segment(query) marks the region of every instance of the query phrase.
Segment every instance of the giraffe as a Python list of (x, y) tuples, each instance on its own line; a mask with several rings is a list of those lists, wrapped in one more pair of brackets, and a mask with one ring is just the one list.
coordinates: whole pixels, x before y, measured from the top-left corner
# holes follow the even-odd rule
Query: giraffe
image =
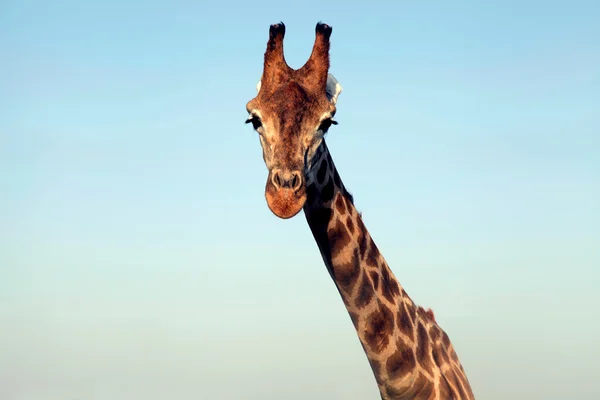
[(329, 72), (329, 51), (332, 28), (324, 23), (317, 24), (315, 40), (310, 58), (300, 69), (294, 70), (287, 65), (283, 54), (284, 23), (270, 25), (262, 75), (257, 87), (258, 95), (247, 103), (248, 119), (258, 133), (268, 174), (265, 191), (268, 207), (278, 217), (285, 219), (295, 216), (302, 209), (329, 273), (343, 301), (374, 374), (382, 399), (475, 399), (468, 379), (447, 334), (438, 325), (432, 312), (415, 304), (399, 283), (379, 251), (354, 204), (353, 196), (346, 189), (334, 164), (324, 138), (329, 128), (337, 123), (334, 119), (337, 99), (342, 89), (340, 84)]

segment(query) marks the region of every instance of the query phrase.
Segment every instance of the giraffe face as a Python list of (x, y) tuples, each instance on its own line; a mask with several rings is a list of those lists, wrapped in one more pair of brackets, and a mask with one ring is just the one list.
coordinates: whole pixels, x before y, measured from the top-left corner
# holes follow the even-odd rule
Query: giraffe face
[(283, 37), (285, 30), (284, 24), (271, 25), (270, 37), (265, 56), (265, 68), (258, 86), (258, 95), (247, 103), (248, 118), (246, 122), (252, 124), (259, 137), (264, 161), (269, 172), (266, 184), (265, 195), (270, 210), (279, 218), (291, 218), (301, 210), (306, 200), (305, 176), (311, 161), (325, 134), (332, 124), (337, 124), (333, 119), (336, 111), (335, 103), (342, 88), (332, 75), (328, 75), (329, 58), (328, 58), (330, 27), (318, 23), (316, 30), (317, 36), (311, 57), (301, 69), (294, 70), (287, 66), (283, 57)]
[(281, 218), (291, 218), (301, 210), (306, 199), (305, 180), (305, 171), (331, 125), (337, 123), (333, 120), (336, 110), (334, 104), (329, 101), (325, 95), (319, 96), (309, 91), (298, 82), (291, 80), (277, 89), (269, 98), (262, 101), (255, 99), (248, 104), (249, 120), (258, 134), (265, 164), (269, 172), (265, 192), (268, 206), (274, 214)]

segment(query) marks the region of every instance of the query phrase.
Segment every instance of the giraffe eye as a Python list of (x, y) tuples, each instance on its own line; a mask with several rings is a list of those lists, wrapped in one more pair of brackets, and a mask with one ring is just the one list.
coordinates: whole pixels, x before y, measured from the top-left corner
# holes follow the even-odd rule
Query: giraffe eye
[(245, 122), (246, 124), (248, 123), (252, 123), (253, 127), (254, 130), (258, 130), (261, 126), (262, 128), (262, 123), (259, 117), (255, 115), (251, 115)]

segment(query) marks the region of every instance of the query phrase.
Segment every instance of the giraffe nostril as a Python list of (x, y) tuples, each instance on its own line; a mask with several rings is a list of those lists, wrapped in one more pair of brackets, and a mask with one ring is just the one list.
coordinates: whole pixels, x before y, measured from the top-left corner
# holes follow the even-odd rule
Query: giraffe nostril
[(271, 180), (276, 189), (284, 189), (282, 188), (291, 189), (295, 191), (300, 189), (302, 183), (302, 179), (301, 175), (299, 171), (287, 171), (277, 170), (272, 172), (272, 176)]
[(275, 171), (273, 175), (272, 181), (274, 185), (278, 190), (282, 185), (281, 179), (278, 171)]
[(291, 188), (295, 191), (296, 191), (300, 188), (301, 184), (301, 177), (299, 172), (293, 172), (291, 182)]

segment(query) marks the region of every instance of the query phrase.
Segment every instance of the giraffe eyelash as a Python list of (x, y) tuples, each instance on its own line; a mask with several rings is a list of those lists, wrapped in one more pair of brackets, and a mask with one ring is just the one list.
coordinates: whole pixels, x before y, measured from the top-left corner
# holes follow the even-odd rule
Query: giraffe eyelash
[(324, 132), (322, 133), (326, 133), (331, 126), (332, 125), (337, 125), (338, 123), (337, 121), (333, 120), (333, 117), (329, 118), (327, 118), (320, 123), (318, 130)]
[(251, 114), (247, 120), (245, 122), (246, 124), (251, 123), (252, 123), (253, 127), (254, 130), (258, 130), (261, 126), (262, 128), (262, 122), (258, 116), (253, 114)]

